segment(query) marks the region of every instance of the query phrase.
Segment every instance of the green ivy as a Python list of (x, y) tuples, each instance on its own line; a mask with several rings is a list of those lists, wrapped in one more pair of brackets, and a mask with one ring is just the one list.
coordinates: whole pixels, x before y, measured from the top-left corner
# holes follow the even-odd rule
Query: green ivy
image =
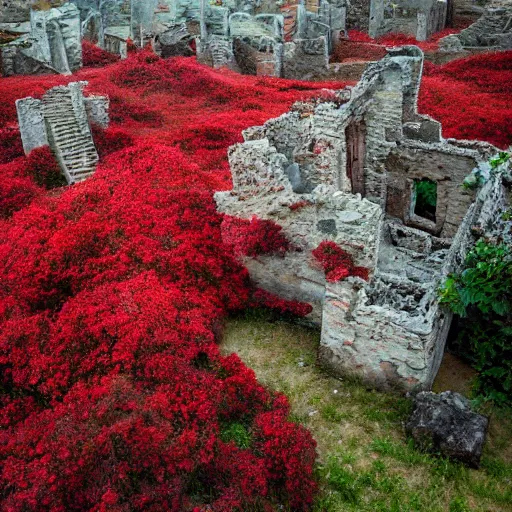
[(490, 164), (492, 169), (495, 169), (501, 165), (509, 161), (511, 156), (508, 152), (500, 152), (497, 157), (494, 158), (490, 160)]
[(415, 185), (416, 195), (416, 204), (418, 208), (424, 210), (430, 207), (435, 209), (437, 202), (437, 184), (429, 180), (418, 180)]
[(469, 358), (473, 365), (479, 372), (478, 386), (477, 390), (481, 399), (489, 400), (501, 405), (512, 405), (512, 249), (508, 244), (491, 242), (481, 239), (467, 257), (465, 268), (461, 273), (449, 276), (440, 291), (440, 302), (446, 305), (455, 313), (463, 317), (462, 328), (458, 342), (461, 352)]

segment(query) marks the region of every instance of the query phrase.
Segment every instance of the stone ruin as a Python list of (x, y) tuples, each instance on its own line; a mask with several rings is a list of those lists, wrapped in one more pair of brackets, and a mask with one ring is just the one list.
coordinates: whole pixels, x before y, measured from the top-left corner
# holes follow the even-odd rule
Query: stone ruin
[(263, 74), (288, 78), (303, 79), (311, 74), (323, 74), (328, 67), (331, 50), (345, 29), (348, 3), (344, 0), (312, 0), (291, 2), (281, 6), (277, 3), (256, 1), (232, 2), (218, 2), (219, 5), (211, 5), (205, 0), (201, 0), (200, 24), (200, 37), (198, 43), (198, 59), (215, 67), (225, 66), (247, 74)]
[(15, 7), (0, 11), (0, 28), (21, 36), (1, 50), (4, 74), (50, 72), (69, 73), (81, 67), (81, 36), (111, 52), (126, 58), (130, 39), (140, 48), (149, 43), (164, 57), (191, 54), (190, 45), (195, 38), (199, 59), (216, 67), (225, 66), (244, 72), (303, 78), (304, 71), (314, 68), (327, 69), (330, 50), (344, 31), (348, 0), (295, 0), (286, 4), (267, 0), (71, 0), (67, 4), (60, 0), (46, 1), (54, 7), (50, 9), (37, 9), (37, 1), (17, 0)]
[(39, 7), (39, 2), (34, 4), (28, 12), (30, 19), (29, 23), (17, 22), (0, 24), (0, 30), (4, 29), (17, 37), (4, 44), (0, 44), (0, 74), (7, 76), (19, 74), (35, 74), (58, 73), (68, 75), (82, 67), (82, 45), (80, 19), (80, 13), (77, 7), (71, 3), (53, 2), (58, 6), (50, 8)]
[(109, 101), (107, 97), (97, 96), (84, 97), (83, 90), (88, 82), (75, 82), (67, 85), (54, 87), (45, 93), (41, 100), (30, 97), (17, 100), (16, 105), (23, 147), (26, 154), (39, 147), (50, 146), (59, 164), (68, 184), (73, 184), (84, 180), (94, 173), (99, 159), (91, 134), (90, 124), (94, 123), (104, 128), (108, 127), (109, 121), (108, 111)]
[(451, 13), (452, 5), (452, 0), (372, 0), (370, 7), (369, 35), (374, 38), (390, 33), (402, 33), (414, 36), (419, 41), (425, 41), (433, 34), (442, 30), (446, 27)]
[(473, 24), (459, 33), (442, 38), (439, 42), (440, 50), (446, 52), (459, 52), (477, 50), (495, 51), (512, 49), (512, 5), (508, 2), (504, 2), (502, 6), (497, 2), (486, 8), (482, 16)]
[[(197, 55), (199, 61), (215, 67), (227, 67), (238, 72), (255, 75), (268, 75), (301, 80), (358, 79), (366, 63), (360, 62), (329, 63), (330, 57), (337, 43), (347, 44), (347, 39), (339, 36), (346, 33), (347, 26), (357, 24), (356, 14), (366, 16), (360, 27), (367, 27), (366, 13), (370, 10), (369, 31), (373, 38), (389, 32), (408, 33), (421, 40), (444, 28), (452, 19), (456, 5), (453, 0), (308, 0), (283, 2), (268, 0), (68, 0), (15, 0), (0, 8), (0, 72), (4, 75), (50, 73), (70, 74), (82, 66), (81, 39), (85, 38), (112, 53), (127, 58), (129, 41), (140, 47), (151, 43), (156, 53), (164, 57)], [(440, 63), (477, 51), (507, 49), (512, 47), (512, 12), (507, 0), (494, 0), (481, 19), (459, 34), (442, 39), (434, 60)]]
[[(322, 327), (319, 360), (337, 375), (353, 375), (379, 388), (397, 387), (407, 390), (430, 389), (440, 364), (452, 318), (450, 313), (439, 305), (437, 291), (447, 274), (459, 268), (473, 242), (472, 227), (491, 225), (505, 203), (505, 194), (500, 173), (490, 172), (489, 157), (499, 150), (487, 143), (442, 139), (440, 123), (417, 112), (417, 98), (423, 69), (423, 54), (416, 46), (391, 50), (383, 60), (370, 64), (357, 86), (337, 92), (335, 102), (296, 104), (290, 112), (244, 132), (245, 142), (230, 148), (229, 157), (234, 190), (215, 194), (218, 210), (227, 215), (245, 219), (256, 217), (277, 222), (295, 249), (284, 254), (242, 258), (257, 286), (286, 299), (307, 302), (314, 306), (308, 320)], [(324, 240), (332, 241), (351, 254), (355, 264), (370, 269), (369, 282), (353, 276), (338, 282), (327, 282), (323, 270), (311, 254)], [(420, 206), (419, 185), (426, 182), (434, 189), (438, 200), (431, 211)], [(471, 174), (488, 177), (485, 184), (475, 190), (463, 188), (464, 179)]]

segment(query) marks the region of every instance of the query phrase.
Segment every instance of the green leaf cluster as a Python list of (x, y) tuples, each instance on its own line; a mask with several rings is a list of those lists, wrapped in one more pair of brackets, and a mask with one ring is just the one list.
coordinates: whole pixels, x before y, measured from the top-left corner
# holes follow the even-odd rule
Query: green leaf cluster
[(478, 390), (481, 398), (503, 405), (512, 405), (512, 248), (507, 244), (488, 241), (481, 239), (467, 257), (465, 268), (461, 273), (449, 276), (440, 291), (440, 302), (446, 305), (455, 313), (463, 317), (462, 328), (458, 342), (460, 349), (470, 360), (475, 368), (479, 371)]
[(494, 158), (490, 160), (490, 164), (492, 169), (495, 169), (501, 165), (509, 161), (511, 156), (508, 152), (500, 152), (497, 157)]
[(425, 209), (428, 207), (432, 207), (435, 208), (437, 204), (437, 184), (429, 180), (420, 180), (415, 183), (416, 193), (416, 204), (418, 208)]

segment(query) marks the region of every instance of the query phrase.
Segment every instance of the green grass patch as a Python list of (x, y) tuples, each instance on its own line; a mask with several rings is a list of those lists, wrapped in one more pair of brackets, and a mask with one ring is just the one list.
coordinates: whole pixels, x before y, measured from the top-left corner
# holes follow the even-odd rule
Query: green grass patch
[[(438, 456), (418, 451), (405, 435), (404, 424), (412, 409), (412, 401), (398, 394), (377, 392), (353, 380), (333, 378), (315, 364), (320, 332), (303, 326), (271, 320), (262, 315), (255, 318), (248, 316), (230, 320), (221, 349), (226, 354), (235, 352), (255, 371), (260, 382), (287, 395), (292, 406), (291, 420), (303, 425), (311, 431), (318, 444), (317, 474), (321, 489), (312, 512), (512, 512), (512, 451), (510, 447), (511, 415), (504, 412), (486, 411), (492, 415), (490, 433), (481, 468), (477, 471)], [(223, 430), (223, 439), (233, 440), (240, 446), (250, 441), (250, 434), (237, 424)]]

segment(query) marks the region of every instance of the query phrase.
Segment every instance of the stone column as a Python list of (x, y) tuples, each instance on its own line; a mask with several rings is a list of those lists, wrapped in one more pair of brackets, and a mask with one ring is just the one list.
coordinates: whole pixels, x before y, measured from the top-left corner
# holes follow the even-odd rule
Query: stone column
[(379, 30), (382, 23), (384, 19), (384, 0), (371, 0), (370, 10), (369, 33), (370, 37), (375, 38), (379, 36)]

